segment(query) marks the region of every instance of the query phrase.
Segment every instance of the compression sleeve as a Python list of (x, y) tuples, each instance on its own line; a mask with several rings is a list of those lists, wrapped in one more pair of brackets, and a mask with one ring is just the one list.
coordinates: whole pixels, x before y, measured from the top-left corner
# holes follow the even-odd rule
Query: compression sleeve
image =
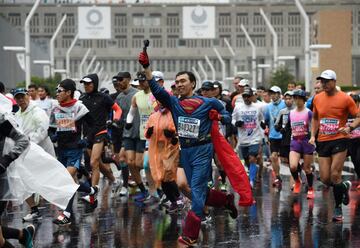
[(132, 123), (136, 114), (137, 108), (138, 107), (131, 106), (128, 114), (126, 119), (126, 123)]
[(112, 109), (115, 111), (113, 119), (117, 121), (118, 120), (120, 120), (122, 114), (122, 110), (118, 104), (116, 103), (115, 102), (112, 106)]

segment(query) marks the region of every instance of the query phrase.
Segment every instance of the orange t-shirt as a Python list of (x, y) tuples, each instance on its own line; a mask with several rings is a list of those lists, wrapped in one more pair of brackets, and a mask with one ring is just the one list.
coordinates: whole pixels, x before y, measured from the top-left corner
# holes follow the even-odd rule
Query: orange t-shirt
[(356, 116), (359, 111), (355, 103), (352, 98), (343, 92), (339, 91), (332, 96), (327, 95), (324, 91), (320, 93), (314, 97), (313, 104), (314, 108), (313, 109), (314, 114), (317, 114), (320, 122), (319, 128), (319, 132), (318, 141), (328, 141), (340, 139), (345, 138), (349, 138), (349, 135), (345, 135), (338, 132), (338, 128), (346, 126), (348, 115)]

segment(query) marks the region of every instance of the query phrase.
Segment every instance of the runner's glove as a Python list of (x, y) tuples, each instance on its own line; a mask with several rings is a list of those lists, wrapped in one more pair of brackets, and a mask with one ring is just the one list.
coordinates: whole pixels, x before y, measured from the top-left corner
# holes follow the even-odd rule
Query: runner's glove
[(140, 52), (138, 59), (140, 64), (142, 65), (144, 69), (148, 68), (150, 64), (148, 55), (146, 51), (141, 51), (143, 52)]
[(79, 148), (86, 148), (87, 147), (89, 143), (87, 139), (88, 138), (84, 138), (80, 140), (79, 139), (78, 144)]
[(243, 121), (239, 120), (241, 121), (236, 121), (235, 124), (235, 126), (240, 128), (244, 125), (244, 121)]
[(133, 123), (126, 123), (125, 128), (127, 130), (129, 130), (133, 125)]
[(153, 125), (152, 127), (150, 127), (148, 128), (146, 134), (144, 135), (148, 138), (150, 138), (152, 136), (154, 129)]
[(174, 137), (171, 139), (171, 144), (174, 145), (176, 145), (178, 142), (178, 138)]
[(0, 175), (6, 172), (7, 167), (9, 166), (12, 161), (13, 161), (9, 155), (4, 155), (6, 156), (1, 156), (0, 159)]
[(260, 122), (260, 126), (264, 131), (266, 128), (266, 123), (262, 121)]
[(221, 121), (222, 117), (221, 116), (216, 110), (213, 109), (209, 111), (209, 119), (212, 120), (217, 121)]
[(175, 132), (167, 129), (164, 129), (164, 133), (165, 137), (169, 138), (173, 138), (175, 136)]
[(50, 135), (49, 136), (52, 143), (56, 143), (58, 140), (58, 136), (56, 132)]

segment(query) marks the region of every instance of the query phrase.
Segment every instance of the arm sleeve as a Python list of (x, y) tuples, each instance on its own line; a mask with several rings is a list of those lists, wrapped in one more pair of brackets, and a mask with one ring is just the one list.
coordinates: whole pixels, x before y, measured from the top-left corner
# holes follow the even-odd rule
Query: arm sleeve
[(238, 112), (237, 109), (238, 109), (236, 105), (235, 107), (232, 114), (232, 119), (231, 124), (235, 126), (235, 124), (238, 118), (236, 117), (238, 117), (237, 112)]
[(115, 112), (114, 115), (113, 119), (116, 120), (120, 120), (122, 114), (122, 110), (118, 104), (116, 103), (115, 102), (112, 106), (112, 108), (114, 111)]
[(46, 113), (46, 112), (41, 109), (38, 109), (35, 113), (33, 117), (34, 117), (34, 130), (29, 135), (30, 141), (34, 142), (34, 143), (38, 144), (44, 140), (48, 135), (49, 123), (49, 119)]
[(280, 113), (280, 116), (277, 118), (274, 126), (276, 131), (278, 132), (280, 131), (282, 127), (282, 123), (283, 115), (284, 114)]
[(266, 106), (264, 112), (264, 118), (265, 122), (269, 122), (270, 118), (269, 110), (269, 106)]
[(131, 106), (126, 119), (126, 123), (132, 123), (136, 114), (137, 108), (138, 107)]
[(22, 152), (28, 147), (30, 143), (27, 137), (22, 133), (13, 127), (11, 123), (7, 120), (0, 124), (0, 133), (6, 137), (12, 138), (11, 139), (15, 142), (13, 147), (11, 149), (8, 154), (3, 154), (10, 156), (11, 159), (14, 160), (19, 157)]
[(149, 82), (149, 85), (152, 93), (157, 100), (165, 107), (171, 110), (172, 110), (171, 97), (167, 91), (163, 88), (152, 78)]

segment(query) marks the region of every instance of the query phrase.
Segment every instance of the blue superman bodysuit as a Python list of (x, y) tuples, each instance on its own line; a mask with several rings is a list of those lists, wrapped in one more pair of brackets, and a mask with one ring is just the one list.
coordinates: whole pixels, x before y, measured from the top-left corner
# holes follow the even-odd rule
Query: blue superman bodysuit
[(211, 163), (213, 156), (213, 145), (211, 141), (210, 133), (212, 124), (212, 120), (209, 119), (209, 111), (214, 108), (222, 117), (222, 123), (226, 124), (231, 122), (231, 117), (222, 104), (216, 99), (206, 98), (199, 96), (193, 96), (189, 98), (179, 98), (170, 95), (153, 79), (149, 81), (150, 88), (154, 96), (164, 106), (170, 110), (178, 133), (181, 147), (180, 156), (180, 162), (185, 171), (188, 183), (191, 189), (192, 199), (192, 210), (197, 216), (202, 217), (207, 194), (207, 183), (211, 167)]

